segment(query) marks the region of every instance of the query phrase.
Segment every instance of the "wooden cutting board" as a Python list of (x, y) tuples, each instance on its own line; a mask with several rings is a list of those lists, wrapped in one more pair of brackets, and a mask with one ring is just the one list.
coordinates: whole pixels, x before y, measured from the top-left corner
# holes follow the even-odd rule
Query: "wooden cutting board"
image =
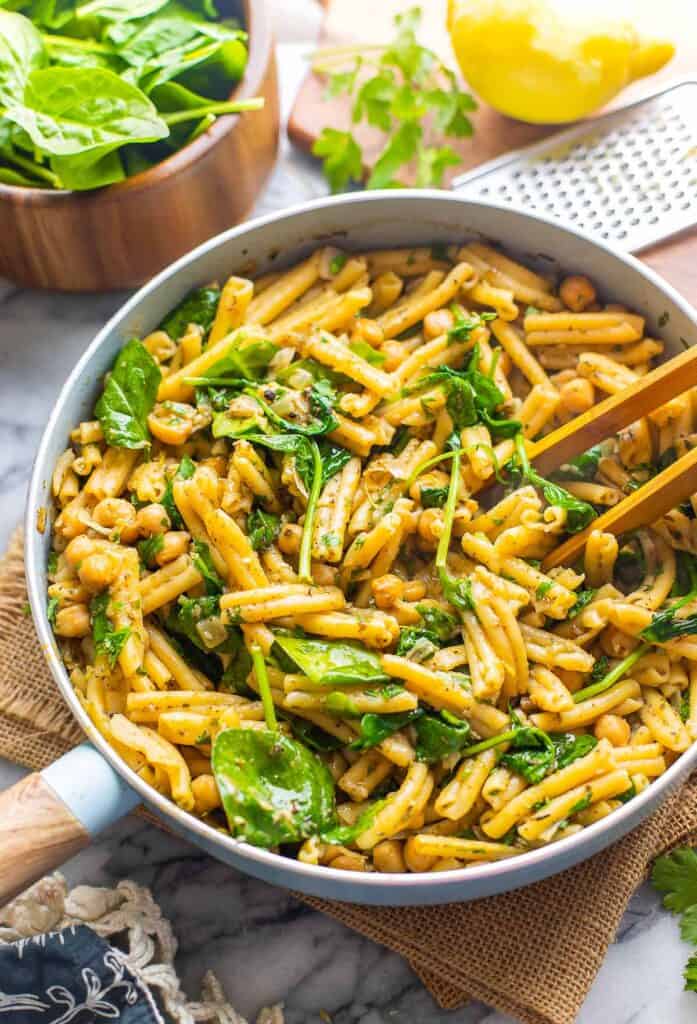
[[(688, 0), (626, 0), (636, 25), (648, 33), (675, 39), (677, 52), (672, 62), (655, 76), (631, 85), (608, 109), (619, 107), (654, 91), (659, 84), (691, 73), (697, 75), (697, 1)], [(414, 6), (414, 0), (325, 0), (326, 13), (320, 45), (384, 43), (393, 36), (393, 16)], [(502, 154), (550, 135), (559, 128), (526, 124), (501, 115), (482, 102), (472, 117), (475, 130), (473, 138), (452, 143), (463, 159), (462, 165), (449, 173), (444, 184), (461, 172)], [(324, 126), (347, 129), (350, 125), (349, 102), (346, 97), (327, 99), (323, 80), (310, 72), (300, 89), (288, 122), (288, 132), (291, 139), (308, 153)], [(674, 240), (670, 240), (642, 253), (641, 257), (697, 306), (697, 230)], [(422, 28), (419, 39), (439, 53), (450, 66), (456, 67), (445, 25), (447, 0), (422, 0)], [(380, 151), (381, 135), (377, 130), (360, 126), (356, 132), (366, 157), (367, 168), (371, 167)]]

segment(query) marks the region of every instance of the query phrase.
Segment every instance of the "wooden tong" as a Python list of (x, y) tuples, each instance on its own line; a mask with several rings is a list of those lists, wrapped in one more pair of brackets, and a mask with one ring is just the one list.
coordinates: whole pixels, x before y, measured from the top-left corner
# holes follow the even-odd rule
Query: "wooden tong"
[[(697, 385), (697, 344), (658, 367), (619, 394), (611, 396), (537, 442), (528, 443), (526, 447), (530, 460), (541, 475), (546, 475), (686, 390)], [(573, 563), (583, 550), (590, 533), (595, 530), (618, 534), (650, 524), (697, 492), (697, 447), (682, 456), (634, 492), (594, 520), (585, 530), (571, 536), (543, 559), (542, 568), (547, 570), (556, 566)]]

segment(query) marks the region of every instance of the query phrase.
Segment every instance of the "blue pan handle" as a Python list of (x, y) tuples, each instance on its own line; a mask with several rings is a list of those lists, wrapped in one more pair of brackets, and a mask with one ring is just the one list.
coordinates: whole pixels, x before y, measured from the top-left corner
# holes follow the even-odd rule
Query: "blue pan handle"
[(75, 748), (40, 773), (30, 774), (0, 795), (0, 907), (43, 875), (58, 867), (88, 844), (93, 836), (137, 806), (139, 797), (92, 745), (85, 743)]

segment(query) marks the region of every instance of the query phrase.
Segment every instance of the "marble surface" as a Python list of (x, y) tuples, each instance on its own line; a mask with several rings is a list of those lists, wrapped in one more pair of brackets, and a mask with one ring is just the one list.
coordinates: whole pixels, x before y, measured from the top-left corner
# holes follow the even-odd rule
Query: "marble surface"
[[(478, 1003), (450, 1013), (439, 1009), (402, 959), (347, 930), (341, 925), (296, 903), (284, 892), (242, 876), (134, 817), (117, 824), (64, 868), (70, 882), (110, 885), (127, 876), (151, 887), (165, 914), (172, 920), (180, 942), (178, 965), (186, 988), (193, 993), (205, 968), (214, 967), (239, 1010), (251, 1017), (262, 1004), (283, 1000), (288, 1024), (319, 1024), (329, 1016), (333, 1024), (506, 1024), (511, 1020)], [(54, 396), (81, 351), (126, 296), (117, 294), (78, 297), (25, 291), (0, 280), (0, 543), (2, 547), (20, 518), (33, 455)], [(677, 926), (647, 886), (637, 892), (578, 1019), (581, 1024), (687, 1024), (697, 1019), (697, 997), (681, 992), (681, 970), (688, 953), (678, 936)], [(312, 0), (275, 0), (284, 105), (288, 108), (319, 24), (319, 12)], [(279, 163), (255, 211), (264, 212), (324, 194), (325, 187), (312, 163), (283, 143)], [(0, 789), (12, 784), (23, 772), (0, 759)]]

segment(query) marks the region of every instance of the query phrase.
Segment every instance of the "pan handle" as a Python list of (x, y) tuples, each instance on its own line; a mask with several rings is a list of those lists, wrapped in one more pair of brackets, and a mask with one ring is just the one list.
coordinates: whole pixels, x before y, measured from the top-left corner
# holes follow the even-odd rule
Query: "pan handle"
[(47, 872), (58, 867), (88, 844), (97, 833), (137, 806), (140, 798), (92, 745), (85, 743), (75, 748), (40, 773), (32, 773), (7, 790), (0, 793), (0, 907)]

